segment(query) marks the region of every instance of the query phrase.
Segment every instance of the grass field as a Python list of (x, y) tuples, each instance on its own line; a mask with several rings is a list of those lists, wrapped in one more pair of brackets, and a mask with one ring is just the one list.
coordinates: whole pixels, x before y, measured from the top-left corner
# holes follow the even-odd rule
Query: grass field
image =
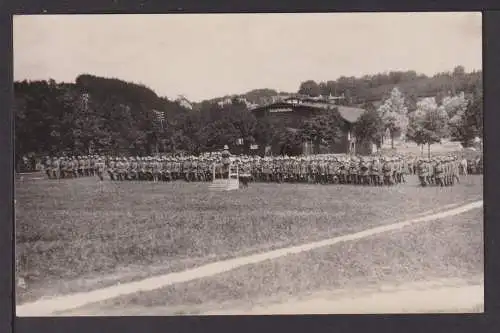
[(226, 193), (207, 192), (208, 184), (186, 183), (98, 182), (92, 178), (56, 181), (25, 179), (16, 183), (16, 254), (18, 262), (18, 274), (26, 280), (27, 288), (17, 290), (17, 302), (20, 303), (46, 296), (93, 289), (114, 283), (133, 280), (156, 274), (181, 270), (204, 263), (234, 256), (327, 238), (401, 220), (429, 210), (437, 210), (451, 204), (473, 201), (482, 198), (482, 176), (470, 176), (459, 185), (452, 188), (419, 188), (413, 178), (409, 184), (388, 188), (344, 186), (253, 184), (248, 189)]
[[(175, 285), (151, 292), (141, 292), (79, 309), (80, 313), (137, 315), (146, 313), (152, 315), (199, 314), (210, 312), (232, 314), (238, 311), (249, 311), (256, 305), (263, 306), (320, 297), (330, 299), (361, 296), (377, 292), (389, 285), (392, 292), (403, 289), (411, 282), (422, 290), (445, 286), (461, 287), (470, 284), (475, 285), (483, 283), (483, 244), (482, 209), (476, 209), (463, 214), (414, 226), (404, 230), (369, 237), (358, 241), (335, 245), (245, 267), (211, 277)], [(403, 306), (412, 300), (398, 300)]]

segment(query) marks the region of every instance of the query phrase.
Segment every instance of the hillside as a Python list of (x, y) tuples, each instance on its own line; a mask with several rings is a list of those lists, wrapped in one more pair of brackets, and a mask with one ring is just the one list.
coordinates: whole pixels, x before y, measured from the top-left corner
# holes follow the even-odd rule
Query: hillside
[[(414, 107), (418, 98), (435, 96), (439, 99), (447, 95), (453, 94), (462, 91), (469, 95), (476, 89), (482, 89), (482, 71), (474, 71), (467, 74), (462, 66), (458, 66), (451, 72), (439, 73), (431, 77), (411, 71), (396, 71), (371, 75), (366, 75), (362, 77), (341, 77), (336, 80), (321, 82), (310, 80), (302, 82), (296, 93), (307, 94), (313, 96), (323, 95), (344, 96), (345, 100), (341, 103), (349, 105), (362, 105), (368, 103), (376, 104), (387, 97), (392, 89), (397, 86), (406, 96), (410, 108)], [(236, 98), (245, 98), (249, 103), (261, 105), (271, 102), (274, 95), (291, 93), (279, 93), (275, 89), (266, 88), (262, 89), (255, 89), (243, 94), (228, 95), (211, 99), (205, 102), (217, 103)]]

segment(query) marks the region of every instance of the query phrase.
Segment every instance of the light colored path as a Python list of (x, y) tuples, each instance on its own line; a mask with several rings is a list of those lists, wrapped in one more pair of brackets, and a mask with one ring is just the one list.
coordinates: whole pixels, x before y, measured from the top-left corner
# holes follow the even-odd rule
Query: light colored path
[(480, 200), (454, 208), (437, 213), (419, 217), (402, 222), (373, 228), (359, 232), (312, 243), (280, 249), (263, 253), (216, 262), (180, 272), (172, 273), (114, 286), (88, 292), (77, 293), (23, 304), (16, 307), (16, 316), (50, 316), (54, 313), (78, 308), (90, 304), (142, 291), (151, 291), (171, 285), (211, 276), (229, 271), (247, 265), (254, 264), (288, 255), (307, 251), (344, 242), (357, 240), (382, 233), (398, 230), (411, 225), (440, 219), (464, 213), (468, 211), (482, 207), (484, 201)]
[(378, 292), (360, 296), (350, 297), (346, 296), (334, 299), (328, 299), (328, 292), (322, 297), (316, 297), (304, 300), (294, 300), (276, 304), (260, 305), (250, 309), (235, 310), (231, 309), (204, 313), (204, 315), (266, 315), (273, 314), (277, 315), (310, 314), (385, 314), (408, 313), (444, 313), (483, 312), (484, 296), (484, 285), (473, 285), (469, 286), (452, 286), (426, 289), (411, 287), (406, 289), (389, 292)]

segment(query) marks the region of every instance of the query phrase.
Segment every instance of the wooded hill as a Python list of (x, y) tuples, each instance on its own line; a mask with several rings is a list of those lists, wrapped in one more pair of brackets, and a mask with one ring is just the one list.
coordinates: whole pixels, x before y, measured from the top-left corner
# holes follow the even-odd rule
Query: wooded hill
[[(279, 92), (272, 89), (256, 89), (240, 95), (232, 95), (234, 104), (220, 106), (213, 102), (224, 99), (223, 97), (197, 103), (192, 110), (182, 107), (179, 103), (160, 96), (146, 86), (113, 78), (106, 78), (83, 74), (77, 77), (74, 83), (58, 83), (52, 80), (44, 81), (23, 81), (14, 83), (15, 101), (15, 144), (17, 157), (27, 154), (86, 154), (90, 152), (104, 152), (112, 154), (133, 155), (151, 154), (157, 151), (198, 153), (205, 150), (217, 149), (240, 138), (244, 138), (244, 144), (264, 144), (270, 141), (294, 145), (315, 126), (314, 122), (303, 125), (309, 130), (293, 134), (287, 133), (280, 125), (258, 122), (246, 106), (233, 98), (237, 96), (246, 98), (249, 103), (264, 104)], [(325, 82), (305, 81), (299, 86), (298, 93), (313, 95), (345, 95), (343, 104), (370, 106), (388, 97), (393, 87), (398, 86), (405, 97), (410, 111), (415, 110), (417, 98), (429, 96), (441, 97), (461, 91), (470, 94), (482, 90), (482, 71), (467, 73), (460, 66), (448, 73), (441, 73), (428, 77), (411, 71), (369, 75), (360, 78), (344, 77)], [(332, 137), (331, 133), (325, 133), (324, 137)]]

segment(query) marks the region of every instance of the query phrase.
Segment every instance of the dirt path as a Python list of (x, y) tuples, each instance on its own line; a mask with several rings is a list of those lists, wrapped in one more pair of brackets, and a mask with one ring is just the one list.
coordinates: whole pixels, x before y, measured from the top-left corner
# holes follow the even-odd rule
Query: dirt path
[(152, 291), (166, 286), (206, 277), (229, 271), (247, 265), (258, 263), (292, 254), (308, 251), (322, 247), (360, 239), (382, 233), (401, 229), (408, 226), (416, 224), (440, 219), (464, 213), (468, 211), (482, 207), (483, 201), (478, 201), (437, 213), (419, 217), (402, 222), (373, 228), (360, 232), (312, 243), (267, 252), (233, 259), (216, 262), (181, 272), (162, 275), (134, 282), (121, 284), (97, 290), (41, 300), (31, 303), (22, 304), (16, 307), (17, 316), (50, 316), (58, 312), (72, 310), (86, 305), (103, 301), (124, 295), (136, 293), (140, 291)]

